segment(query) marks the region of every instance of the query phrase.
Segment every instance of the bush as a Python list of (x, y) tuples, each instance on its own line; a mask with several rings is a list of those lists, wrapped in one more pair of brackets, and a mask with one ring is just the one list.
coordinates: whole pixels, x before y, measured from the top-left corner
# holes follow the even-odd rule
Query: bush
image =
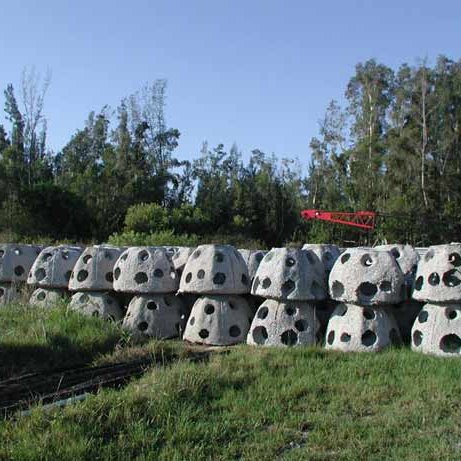
[(128, 208), (124, 222), (124, 232), (147, 233), (154, 233), (168, 229), (169, 225), (168, 211), (157, 204), (153, 203), (146, 204), (145, 202), (140, 204), (134, 205)]
[(131, 231), (124, 232), (119, 234), (117, 233), (110, 235), (108, 243), (119, 246), (197, 246), (199, 243), (199, 238), (193, 234), (190, 235), (186, 234), (175, 235), (172, 230), (166, 230), (164, 231), (146, 233)]

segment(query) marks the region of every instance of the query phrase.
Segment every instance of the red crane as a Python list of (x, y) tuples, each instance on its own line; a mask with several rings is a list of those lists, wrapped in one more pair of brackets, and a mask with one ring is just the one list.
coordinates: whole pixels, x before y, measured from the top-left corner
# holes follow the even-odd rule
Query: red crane
[(307, 220), (313, 219), (331, 222), (356, 227), (367, 230), (371, 230), (375, 229), (377, 213), (370, 211), (346, 212), (324, 211), (313, 209), (301, 211), (301, 216)]

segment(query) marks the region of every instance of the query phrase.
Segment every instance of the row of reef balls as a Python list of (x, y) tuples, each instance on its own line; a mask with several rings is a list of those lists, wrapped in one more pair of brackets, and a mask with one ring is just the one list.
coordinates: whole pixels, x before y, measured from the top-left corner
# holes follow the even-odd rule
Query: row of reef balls
[(252, 345), (279, 346), (303, 346), (315, 344), (325, 338), (325, 348), (346, 351), (378, 351), (393, 344), (410, 341), (414, 350), (426, 353), (453, 356), (461, 353), (461, 244), (438, 245), (429, 248), (422, 257), (410, 245), (389, 245), (372, 248), (354, 248), (342, 250), (334, 245), (306, 245), (302, 248), (274, 248), (268, 252), (236, 249), (228, 245), (203, 245), (196, 248), (180, 247), (135, 247), (123, 248), (106, 245), (97, 245), (84, 248), (66, 245), (43, 248), (31, 245), (0, 244), (0, 303), (10, 302), (18, 296), (24, 283), (36, 288), (30, 299), (31, 305), (51, 306), (61, 299), (71, 295), (69, 307), (85, 314), (122, 322), (133, 335), (160, 338), (182, 337), (189, 342), (213, 345), (230, 345), (245, 342)]

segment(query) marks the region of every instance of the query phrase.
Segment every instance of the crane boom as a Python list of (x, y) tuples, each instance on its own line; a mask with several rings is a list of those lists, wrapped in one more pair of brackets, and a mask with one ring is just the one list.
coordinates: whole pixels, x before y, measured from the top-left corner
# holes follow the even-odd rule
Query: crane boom
[(301, 216), (307, 220), (313, 219), (325, 221), (356, 227), (367, 230), (371, 230), (375, 229), (377, 213), (370, 211), (346, 212), (326, 211), (312, 209), (308, 210), (301, 210)]

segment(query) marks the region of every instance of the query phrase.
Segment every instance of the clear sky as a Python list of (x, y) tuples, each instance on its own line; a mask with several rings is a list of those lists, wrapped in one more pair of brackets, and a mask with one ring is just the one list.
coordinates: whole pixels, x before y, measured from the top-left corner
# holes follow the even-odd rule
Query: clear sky
[(330, 99), (342, 101), (345, 87), (357, 63), (373, 57), (394, 68), (404, 62), (414, 64), (417, 58), (427, 57), (432, 64), (439, 53), (458, 60), (461, 53), (461, 1), (431, 0), (336, 1), (207, 0), (134, 0), (128, 1), (70, 0), (12, 1), (0, 0), (0, 89), (13, 82), (19, 96), (20, 75), (23, 67), (33, 65), (43, 74), (49, 66), (52, 71), (52, 80), (45, 103), (50, 145), (57, 152), (83, 124), (89, 112), (108, 104), (115, 109), (121, 98), (134, 92), (147, 82), (160, 78), (168, 79), (167, 123), (182, 133), (177, 155), (180, 159), (196, 157), (204, 139), (212, 146), (221, 142), (229, 147), (234, 141), (245, 154), (255, 148), (280, 156), (297, 157), (307, 163), (309, 139), (318, 132), (318, 123)]

